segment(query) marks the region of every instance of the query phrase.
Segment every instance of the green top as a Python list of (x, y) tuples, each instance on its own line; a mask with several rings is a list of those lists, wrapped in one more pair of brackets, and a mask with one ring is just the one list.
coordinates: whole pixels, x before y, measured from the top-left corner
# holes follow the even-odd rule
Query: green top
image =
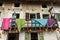
[(16, 19), (16, 23), (18, 28), (19, 33), (21, 29), (25, 23), (25, 19)]

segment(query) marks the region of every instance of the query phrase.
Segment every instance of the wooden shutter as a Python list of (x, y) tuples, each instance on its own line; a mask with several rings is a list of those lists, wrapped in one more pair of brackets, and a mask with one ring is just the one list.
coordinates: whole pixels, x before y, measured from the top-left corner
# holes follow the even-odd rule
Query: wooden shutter
[(29, 20), (29, 13), (26, 13), (26, 21)]
[(40, 13), (37, 13), (37, 18), (40, 18)]
[(25, 32), (25, 40), (29, 40), (30, 36), (29, 38), (29, 33), (27, 32)]
[(44, 40), (43, 32), (40, 32), (39, 35), (39, 40)]

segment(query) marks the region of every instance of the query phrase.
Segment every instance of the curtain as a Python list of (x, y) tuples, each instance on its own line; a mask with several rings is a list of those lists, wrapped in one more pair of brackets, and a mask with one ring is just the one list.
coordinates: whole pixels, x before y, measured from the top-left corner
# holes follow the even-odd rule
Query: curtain
[(37, 13), (37, 18), (40, 18), (40, 13)]
[(25, 17), (26, 15), (26, 21), (29, 20), (29, 13), (26, 13)]

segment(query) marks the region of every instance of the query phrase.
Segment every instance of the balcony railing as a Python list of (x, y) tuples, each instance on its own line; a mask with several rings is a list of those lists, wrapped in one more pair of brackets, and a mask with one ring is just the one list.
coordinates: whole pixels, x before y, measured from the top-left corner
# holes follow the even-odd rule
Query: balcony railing
[[(47, 24), (44, 26), (38, 22), (37, 21), (33, 22), (31, 21), (33, 20), (28, 20), (30, 21), (25, 21), (25, 26), (23, 27), (48, 27)], [(58, 25), (56, 20), (55, 23), (52, 27), (57, 27)]]
[[(55, 23), (52, 27), (47, 26), (47, 22), (45, 26), (44, 26), (40, 23), (36, 21), (34, 22), (31, 20), (27, 21), (25, 21), (25, 26), (24, 24), (21, 30), (29, 30), (30, 29), (35, 30), (40, 29), (45, 30), (46, 29), (51, 30), (51, 28), (54, 30), (59, 27), (58, 26), (56, 19), (55, 22)], [(13, 32), (13, 30), (16, 31), (17, 27), (17, 26), (16, 22), (15, 25), (12, 21), (10, 24), (10, 28)], [(11, 24), (12, 23), (14, 24)]]
[(32, 20), (28, 20), (30, 21), (25, 21), (25, 24), (23, 28), (21, 29), (25, 30), (23, 29), (27, 30), (30, 29), (34, 30), (39, 29), (45, 30), (46, 29), (51, 30), (52, 29), (54, 30), (59, 27), (58, 26), (56, 19), (55, 21), (55, 25), (54, 23), (52, 27), (50, 27), (46, 24), (44, 27), (43, 25), (36, 21), (33, 23)]

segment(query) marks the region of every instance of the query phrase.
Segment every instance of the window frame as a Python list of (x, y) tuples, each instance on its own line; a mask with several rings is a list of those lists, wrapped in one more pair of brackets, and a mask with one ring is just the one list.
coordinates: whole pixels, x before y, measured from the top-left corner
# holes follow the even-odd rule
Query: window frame
[[(18, 18), (16, 17), (17, 15), (18, 14), (19, 14), (19, 19), (20, 17), (20, 13), (15, 13), (12, 14), (12, 16), (16, 16), (14, 17)], [(16, 15), (13, 15), (14, 14), (16, 14)]]
[(3, 3), (0, 3), (0, 7), (4, 6), (3, 5)]
[(30, 33), (30, 38), (32, 35), (31, 34), (34, 33), (36, 33), (37, 34), (36, 37), (37, 35), (37, 40), (40, 40), (38, 38), (38, 33), (36, 32), (32, 32)]
[[(29, 18), (28, 18), (30, 21), (30, 14), (35, 14), (35, 18), (39, 18), (37, 17), (37, 13), (27, 13), (29, 14)], [(26, 19), (26, 15), (25, 14), (25, 19)], [(40, 17), (41, 19), (41, 14)], [(27, 21), (28, 20), (26, 20), (26, 21)]]

